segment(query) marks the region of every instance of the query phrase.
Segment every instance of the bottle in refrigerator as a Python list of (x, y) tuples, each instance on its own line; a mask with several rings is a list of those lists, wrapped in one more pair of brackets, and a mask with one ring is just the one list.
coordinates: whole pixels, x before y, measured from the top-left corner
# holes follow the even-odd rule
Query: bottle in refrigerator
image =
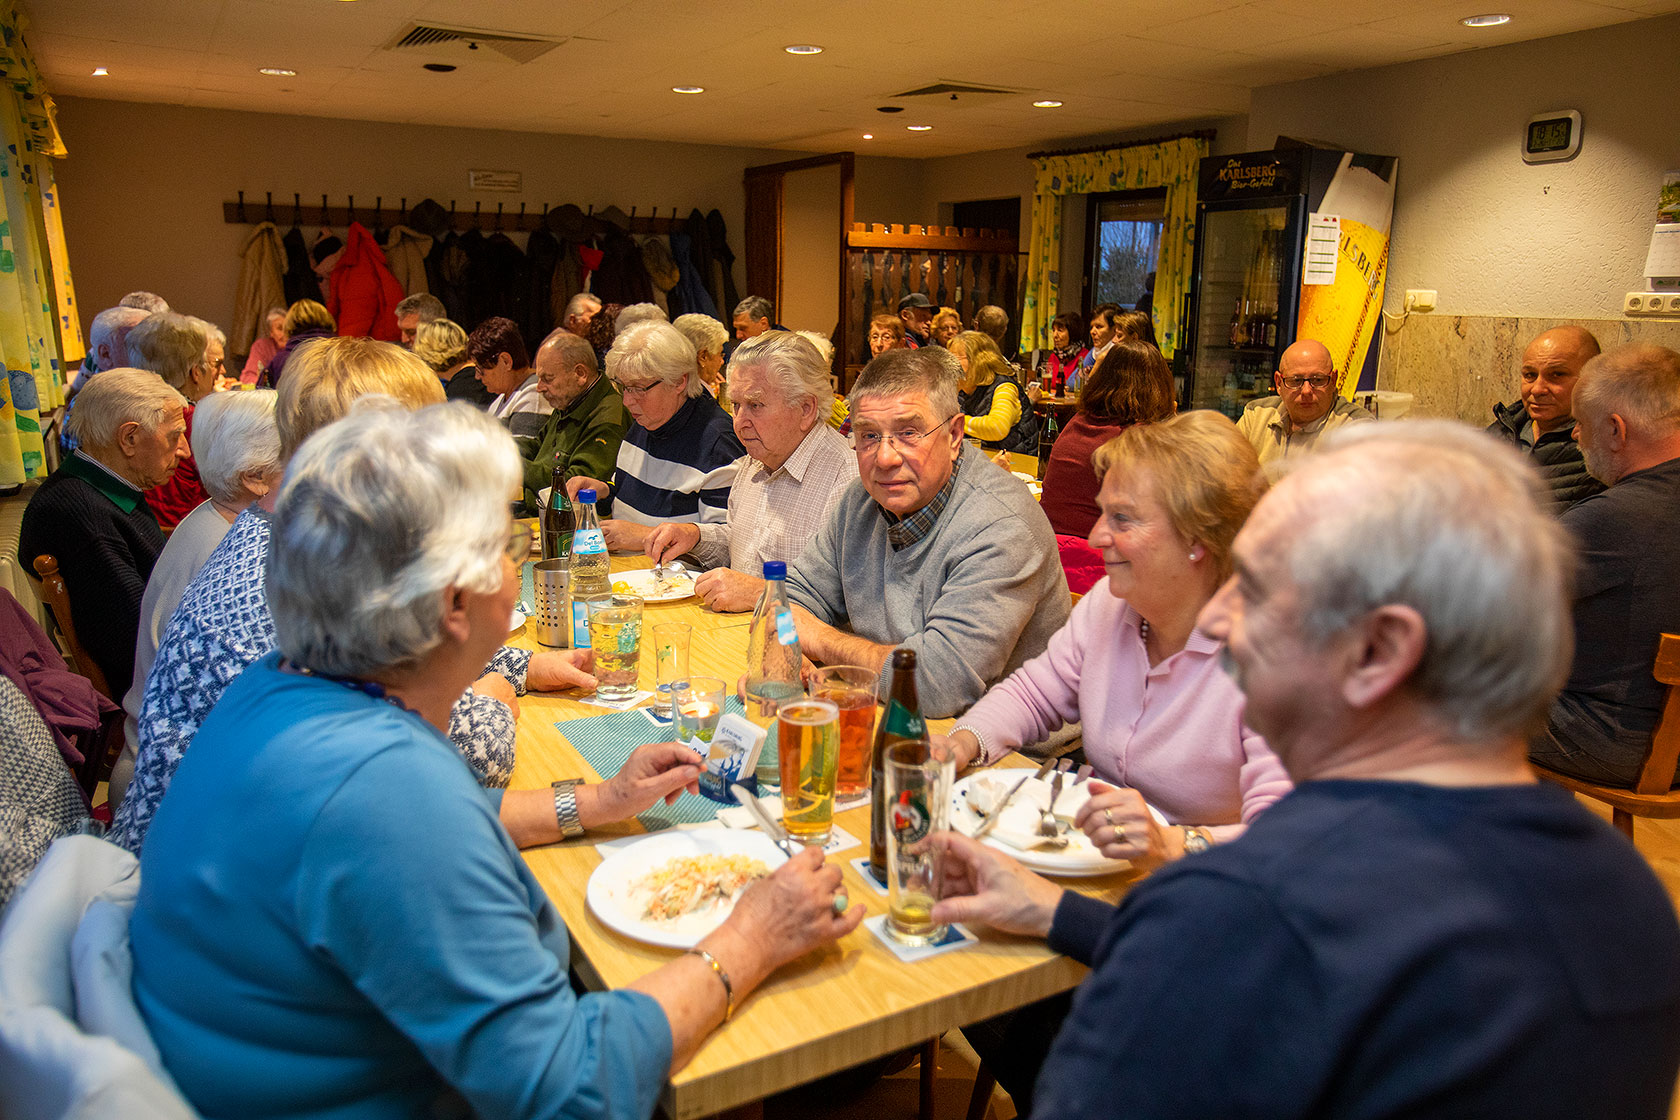
[(891, 656), (892, 677), (883, 713), (877, 730), (872, 752), (870, 872), (882, 885), (888, 882), (887, 853), (887, 815), (891, 807), (885, 804), (885, 759), (890, 748), (904, 742), (928, 744), (928, 735), (921, 715), (915, 679), (917, 659), (914, 650), (896, 649)]
[(574, 510), (565, 492), (564, 466), (557, 464), (553, 471), (550, 495), (541, 519), (541, 542), (543, 559), (569, 559), (571, 552), (575, 523)]
[(749, 631), (747, 658), (747, 713), (754, 722), (767, 728), (768, 736), (760, 753), (755, 772), (760, 790), (779, 787), (781, 779), (774, 706), (803, 695), (801, 680), (802, 659), (797, 632), (786, 592), (786, 563), (766, 560), (763, 567), (765, 586), (754, 612)]
[(610, 563), (596, 508), (596, 490), (584, 488), (577, 493), (569, 570), (573, 601), (573, 648), (586, 648), (590, 646), (589, 625), (589, 604), (611, 596)]

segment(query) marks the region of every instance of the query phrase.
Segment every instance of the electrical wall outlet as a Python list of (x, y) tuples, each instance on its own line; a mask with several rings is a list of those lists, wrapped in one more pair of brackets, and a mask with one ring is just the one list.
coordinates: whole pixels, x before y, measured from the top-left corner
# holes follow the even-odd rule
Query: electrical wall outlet
[(1404, 310), (1422, 313), (1434, 312), (1437, 302), (1437, 290), (1407, 289), (1405, 295)]
[(1624, 313), (1631, 316), (1680, 316), (1680, 297), (1672, 294), (1655, 292), (1631, 292), (1626, 294), (1624, 301)]
[(1665, 314), (1680, 315), (1680, 295), (1668, 295), (1663, 297), (1663, 311)]

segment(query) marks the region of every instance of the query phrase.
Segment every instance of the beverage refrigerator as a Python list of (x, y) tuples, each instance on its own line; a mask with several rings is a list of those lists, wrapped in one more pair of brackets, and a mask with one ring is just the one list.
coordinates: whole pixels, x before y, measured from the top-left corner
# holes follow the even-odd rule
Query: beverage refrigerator
[(1271, 377), (1284, 350), (1300, 337), (1316, 338), (1330, 348), (1343, 397), (1375, 386), (1377, 348), (1397, 161), (1393, 158), (1321, 148), (1293, 147), (1270, 151), (1207, 157), (1200, 161), (1196, 227), (1185, 376), (1179, 392), (1181, 407), (1218, 409), (1235, 419), (1252, 400), (1275, 393)]

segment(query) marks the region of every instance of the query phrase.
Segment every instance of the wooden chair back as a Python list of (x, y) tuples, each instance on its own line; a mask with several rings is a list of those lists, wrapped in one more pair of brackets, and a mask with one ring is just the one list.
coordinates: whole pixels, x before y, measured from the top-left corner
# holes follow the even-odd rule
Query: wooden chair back
[(1680, 818), (1680, 790), (1673, 789), (1677, 765), (1680, 761), (1680, 635), (1662, 634), (1653, 670), (1654, 679), (1668, 686), (1666, 702), (1638, 776), (1631, 789), (1603, 786), (1559, 773), (1538, 765), (1534, 768), (1540, 776), (1573, 791), (1611, 805), (1614, 825), (1632, 840), (1634, 817), (1665, 819)]
[(41, 554), (34, 560), (34, 567), (39, 579), (40, 597), (50, 608), (57, 627), (78, 672), (88, 678), (98, 692), (115, 702), (121, 702), (113, 694), (99, 667), (77, 638), (68, 589), (56, 558), (50, 554)]

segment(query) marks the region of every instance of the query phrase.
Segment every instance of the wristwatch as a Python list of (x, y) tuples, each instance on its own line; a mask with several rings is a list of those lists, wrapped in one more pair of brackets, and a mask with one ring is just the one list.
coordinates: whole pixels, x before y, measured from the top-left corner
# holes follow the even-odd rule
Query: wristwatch
[(1194, 826), (1182, 826), (1185, 834), (1183, 848), (1185, 854), (1194, 854), (1207, 851), (1212, 845), (1212, 838), (1205, 828)]
[(575, 788), (586, 783), (581, 779), (563, 779), (552, 783), (555, 813), (562, 839), (569, 839), (583, 835), (585, 831), (579, 818)]

